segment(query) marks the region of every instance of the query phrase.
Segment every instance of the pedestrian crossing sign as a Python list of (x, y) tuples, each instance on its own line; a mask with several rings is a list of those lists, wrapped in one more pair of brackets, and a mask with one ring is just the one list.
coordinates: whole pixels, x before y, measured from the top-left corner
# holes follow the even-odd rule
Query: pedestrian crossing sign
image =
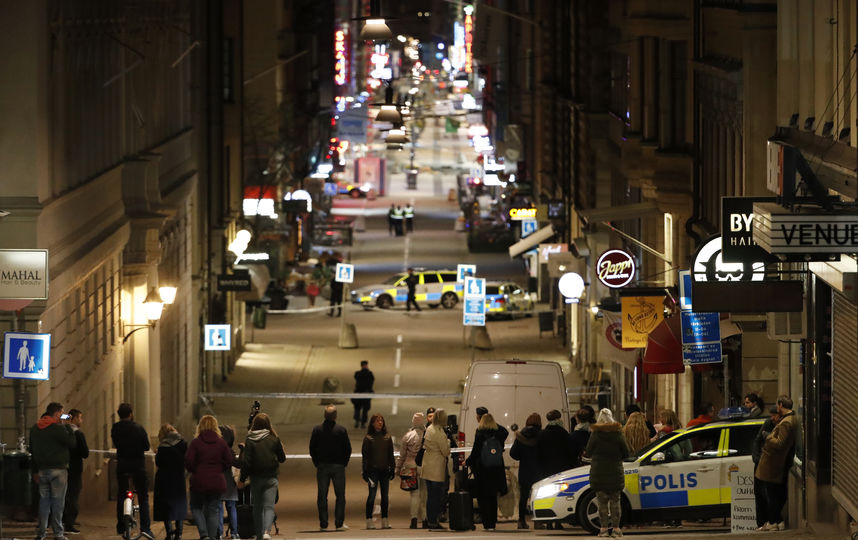
[(339, 282), (346, 283), (352, 283), (354, 278), (354, 265), (350, 264), (342, 263), (337, 263), (335, 271), (335, 280)]
[(231, 326), (228, 324), (206, 324), (204, 327), (204, 350), (230, 350), (231, 346)]
[(464, 282), (466, 277), (471, 276), (475, 276), (476, 272), (476, 265), (472, 264), (457, 264), (457, 282), (462, 283)]
[(50, 334), (29, 333), (21, 332), (5, 332), (4, 337), (3, 358), (4, 364), (3, 377), (7, 378), (41, 380), (48, 380), (50, 369)]

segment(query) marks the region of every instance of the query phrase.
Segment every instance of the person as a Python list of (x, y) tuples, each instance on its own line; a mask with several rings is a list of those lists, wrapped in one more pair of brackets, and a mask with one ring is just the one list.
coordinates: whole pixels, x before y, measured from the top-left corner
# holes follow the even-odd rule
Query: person
[(586, 409), (580, 408), (575, 415), (576, 423), (572, 431), (569, 435), (571, 449), (572, 463), (572, 467), (576, 467), (582, 465), (582, 456), (590, 435), (591, 417), (590, 412)]
[(465, 462), (474, 472), (475, 489), (482, 523), (485, 530), (491, 531), (495, 530), (497, 519), (497, 500), (498, 494), (504, 495), (508, 491), (506, 480), (503, 453), (504, 444), (508, 434), (507, 429), (497, 424), (491, 414), (487, 412), (480, 416), (471, 453)]
[(64, 540), (63, 514), (68, 482), (70, 457), (77, 444), (75, 434), (70, 425), (62, 420), (64, 409), (61, 403), (51, 402), (39, 420), (30, 430), (31, 470), (34, 482), (38, 484), (39, 490), (38, 524), (36, 538), (45, 539), (49, 516), (55, 540)]
[(701, 405), (698, 409), (698, 416), (690, 420), (685, 426), (688, 428), (713, 422), (716, 416), (716, 411), (714, 405), (708, 402)]
[(306, 293), (308, 301), (309, 307), (314, 307), (316, 298), (320, 293), (320, 283), (312, 276), (308, 281), (306, 288)]
[(218, 538), (226, 538), (223, 534), (223, 513), (225, 509), (229, 523), (232, 538), (238, 538), (238, 523), (237, 514), (238, 492), (233, 471), (236, 456), (233, 448), (235, 441), (235, 430), (233, 426), (225, 425), (220, 425), (222, 436), (227, 445), (234, 460), (234, 464), (223, 472), (226, 485), (226, 489), (221, 497), (222, 504), (219, 504)]
[(744, 407), (749, 409), (748, 417), (753, 418), (757, 418), (763, 416), (763, 413), (765, 405), (763, 400), (755, 393), (749, 393), (744, 396)]
[(158, 521), (163, 521), (166, 534), (166, 540), (180, 540), (183, 533), (183, 525), (187, 510), (187, 504), (186, 485), (184, 473), (184, 459), (188, 445), (172, 424), (162, 424), (158, 434), (159, 443), (156, 453), (155, 459), (157, 470), (155, 474), (154, 485), (153, 518)]
[(205, 415), (200, 418), (194, 439), (190, 444), (185, 455), (185, 468), (191, 473), (190, 482), (190, 507), (201, 538), (217, 538), (219, 526), (218, 520), (221, 497), (226, 490), (224, 472), (230, 469), (234, 461), (234, 456), (224, 440), (216, 418), (211, 415)]
[(82, 487), (83, 460), (88, 457), (89, 451), (85, 436), (81, 429), (83, 421), (83, 412), (77, 409), (70, 409), (68, 424), (74, 433), (76, 442), (75, 446), (70, 452), (68, 480), (63, 517), (65, 532), (71, 534), (79, 534), (80, 532), (75, 525), (79, 512), (79, 497)]
[(369, 487), (365, 510), (366, 524), (366, 529), (375, 529), (372, 514), (377, 491), (380, 491), (381, 500), (380, 504), (383, 530), (391, 528), (388, 517), (389, 501), (389, 483), (395, 476), (395, 470), (396, 466), (393, 451), (393, 441), (386, 428), (385, 420), (381, 414), (374, 414), (371, 418), (366, 436), (364, 438), (361, 451), (362, 457), (362, 477)]
[[(368, 361), (364, 360), (360, 362), (360, 369), (354, 373), (355, 384), (354, 393), (373, 393), (374, 376), (372, 372), (368, 367)], [(368, 412), (371, 406), (371, 399), (356, 398), (352, 398), (351, 401), (354, 407), (354, 428), (365, 428), (367, 422)]]
[(574, 464), (573, 459), (574, 450), (570, 442), (569, 434), (563, 426), (561, 412), (555, 409), (546, 413), (547, 424), (540, 434), (537, 443), (537, 447), (542, 469), (542, 479), (572, 468)]
[(122, 535), (124, 531), (123, 518), (123, 507), (126, 491), (132, 487), (137, 492), (138, 496), (140, 527), (142, 534), (152, 540), (154, 536), (151, 531), (151, 525), (148, 492), (148, 477), (146, 473), (144, 453), (150, 449), (149, 438), (145, 429), (133, 420), (133, 409), (130, 403), (121, 403), (116, 411), (120, 420), (112, 425), (111, 432), (111, 439), (116, 450), (116, 460), (117, 486), (116, 509), (117, 521), (116, 528), (117, 534)]
[(632, 412), (628, 419), (626, 424), (623, 428), (623, 433), (629, 446), (631, 452), (634, 453), (648, 445), (651, 441), (649, 434), (649, 429), (646, 424), (646, 420), (642, 412)]
[(678, 415), (672, 409), (662, 409), (658, 415), (660, 426), (654, 439), (659, 440), (672, 434), (675, 430), (683, 428), (678, 419)]
[(782, 395), (777, 398), (776, 406), (780, 419), (770, 434), (766, 437), (762, 447), (760, 459), (755, 472), (755, 478), (759, 478), (763, 483), (763, 488), (766, 499), (766, 521), (759, 530), (764, 531), (785, 530), (785, 523), (782, 517), (782, 509), (786, 501), (787, 493), (786, 473), (792, 465), (789, 458), (794, 452), (794, 445), (798, 428), (798, 421), (793, 410), (793, 401), (787, 395)]
[[(333, 317), (340, 317), (342, 313), (343, 291), (344, 283), (335, 279), (331, 279), (330, 284), (330, 295), (328, 316)], [(333, 314), (336, 309), (336, 315)]]
[(274, 280), (271, 280), (264, 294), (270, 299), (269, 309), (274, 310), (285, 310), (288, 306), (288, 300), (286, 297), (286, 290), (281, 284)]
[(596, 424), (591, 426), (591, 434), (585, 451), (591, 459), (589, 479), (591, 488), (596, 492), (600, 523), (599, 537), (622, 537), (620, 495), (625, 486), (623, 462), (631, 453), (619, 423), (615, 421), (610, 409), (604, 408), (599, 411)]
[(488, 409), (483, 406), (479, 406), (475, 408), (476, 419), (478, 424), (483, 416), (488, 413)]
[(414, 274), (413, 268), (408, 268), (408, 277), (404, 280), (408, 290), (406, 306), (406, 311), (410, 311), (412, 304), (418, 313), (421, 309), (416, 302), (415, 294), (416, 286), (419, 282), (419, 277)]
[[(640, 407), (640, 406), (635, 403), (631, 403), (625, 407), (625, 412), (627, 421), (632, 414), (636, 412), (643, 414), (643, 412)], [(648, 429), (648, 435), (651, 440), (656, 435), (656, 431), (652, 423), (644, 416), (644, 420)]]
[[(762, 452), (762, 448), (766, 438), (770, 435), (780, 418), (777, 407), (770, 407), (769, 413), (769, 417), (763, 424), (754, 439), (752, 445), (752, 460), (754, 464), (754, 472), (756, 472)], [(754, 489), (756, 508), (756, 515), (757, 527), (761, 528), (765, 525), (767, 512), (766, 500), (764, 484), (755, 474), (754, 481)]]
[(343, 531), (348, 530), (348, 526), (344, 524), (345, 508), (345, 468), (348, 463), (352, 450), (350, 441), (346, 429), (340, 425), (336, 424), (337, 410), (334, 405), (327, 405), (324, 411), (324, 421), (313, 428), (309, 445), (309, 450), (312, 461), (316, 468), (317, 490), (317, 505), (321, 530), (327, 529), (329, 523), (327, 498), (330, 484), (333, 483), (335, 498), (335, 526), (337, 531)]
[(395, 219), (396, 210), (394, 204), (391, 204), (390, 208), (387, 215), (388, 223), (389, 236), (394, 235), (396, 230), (395, 227), (396, 220)]
[(432, 423), (436, 409), (436, 408), (431, 406), (427, 408), (425, 416), (426, 418), (426, 427), (428, 430), (428, 428)]
[(393, 212), (393, 218), (395, 234), (397, 236), (404, 236), (403, 227), (404, 213), (401, 206), (397, 205)]
[(528, 498), (533, 484), (541, 479), (539, 459), (537, 444), (539, 434), (541, 430), (541, 416), (535, 412), (527, 417), (524, 428), (515, 432), (514, 441), (510, 450), (510, 457), (520, 463), (518, 474), (519, 489), (520, 493), (518, 510), (519, 516), (517, 529), (529, 529), (525, 518), (528, 511)]
[(451, 452), (449, 441), (444, 429), (447, 421), (446, 411), (440, 408), (435, 410), (431, 425), (427, 428), (423, 443), (424, 454), (422, 469), (420, 473), (422, 479), (427, 483), (427, 520), (429, 529), (444, 529), (439, 523), (439, 517), (441, 510), (441, 504), (447, 471), (447, 462)]
[(281, 442), (273, 428), (268, 415), (260, 412), (254, 418), (240, 457), (241, 469), (238, 488), (244, 488), (245, 482), (250, 479), (251, 500), (253, 505), (253, 517), (256, 540), (262, 540), (274, 522), (274, 507), (278, 490), (278, 482), (279, 464), (285, 462), (285, 453)]
[(416, 412), (412, 417), (412, 426), (400, 440), (400, 454), (396, 464), (396, 475), (405, 478), (417, 478), (418, 487), (409, 491), (410, 529), (417, 529), (418, 521), (426, 521), (426, 506), (421, 504), (421, 493), (420, 486), (425, 483), (419, 480), (419, 468), (416, 462), (416, 457), (422, 445), (425, 432), (424, 422), (425, 418), (424, 413)]
[(403, 211), (405, 222), (406, 229), (408, 233), (413, 233), (414, 209), (411, 203), (407, 203)]

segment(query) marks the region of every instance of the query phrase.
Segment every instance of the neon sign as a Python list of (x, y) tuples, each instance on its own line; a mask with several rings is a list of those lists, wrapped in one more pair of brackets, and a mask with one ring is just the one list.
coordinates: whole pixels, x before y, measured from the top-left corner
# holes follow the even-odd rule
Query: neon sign
[(511, 220), (518, 220), (531, 219), (536, 218), (537, 214), (537, 208), (510, 208), (509, 211), (509, 215)]
[(337, 30), (335, 34), (335, 44), (334, 48), (335, 54), (334, 79), (336, 84), (340, 86), (345, 85), (348, 80), (348, 70), (346, 48), (346, 32), (343, 30)]
[(465, 59), (464, 68), (466, 73), (471, 73), (473, 69), (473, 56), (472, 52), (473, 32), (473, 21), (471, 13), (466, 13), (465, 20)]

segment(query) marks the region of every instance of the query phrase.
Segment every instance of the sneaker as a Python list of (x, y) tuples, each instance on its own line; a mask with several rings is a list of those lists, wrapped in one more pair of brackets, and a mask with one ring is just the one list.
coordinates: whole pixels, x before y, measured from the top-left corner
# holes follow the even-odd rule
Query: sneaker
[(785, 523), (786, 522), (782, 521), (773, 526), (774, 527), (773, 530), (782, 531), (786, 529)]
[(600, 537), (610, 537), (610, 535), (607, 529), (601, 529), (597, 536)]
[(342, 524), (336, 527), (336, 531), (345, 531), (349, 530), (349, 528), (346, 524)]
[(773, 530), (776, 525), (773, 525), (767, 522), (764, 525), (756, 529), (758, 531), (765, 532)]
[(376, 529), (376, 527), (372, 519), (371, 518), (366, 520), (366, 529), (370, 530), (372, 529)]
[(271, 538), (269, 534), (267, 533), (266, 532), (263, 536), (263, 540), (270, 540)]
[(65, 533), (75, 535), (80, 534), (81, 531), (77, 528), (73, 526), (67, 526), (69, 527), (65, 527)]
[(391, 529), (391, 524), (390, 526), (388, 518), (382, 518), (382, 523), (381, 528), (384, 529)]
[(611, 535), (612, 538), (618, 538), (623, 537), (623, 534), (621, 530), (617, 528), (618, 529), (613, 529)]

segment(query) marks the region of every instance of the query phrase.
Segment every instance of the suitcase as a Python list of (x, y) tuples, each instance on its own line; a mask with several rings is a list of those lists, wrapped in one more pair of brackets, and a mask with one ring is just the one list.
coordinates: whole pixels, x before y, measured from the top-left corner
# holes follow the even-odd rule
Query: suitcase
[(243, 539), (255, 538), (255, 534), (253, 516), (253, 509), (250, 497), (250, 488), (248, 486), (243, 489), (238, 490), (238, 500), (236, 508), (237, 516), (238, 536)]
[(474, 530), (473, 513), (473, 500), (470, 492), (464, 491), (449, 492), (448, 508), (449, 526), (451, 530), (461, 531)]

